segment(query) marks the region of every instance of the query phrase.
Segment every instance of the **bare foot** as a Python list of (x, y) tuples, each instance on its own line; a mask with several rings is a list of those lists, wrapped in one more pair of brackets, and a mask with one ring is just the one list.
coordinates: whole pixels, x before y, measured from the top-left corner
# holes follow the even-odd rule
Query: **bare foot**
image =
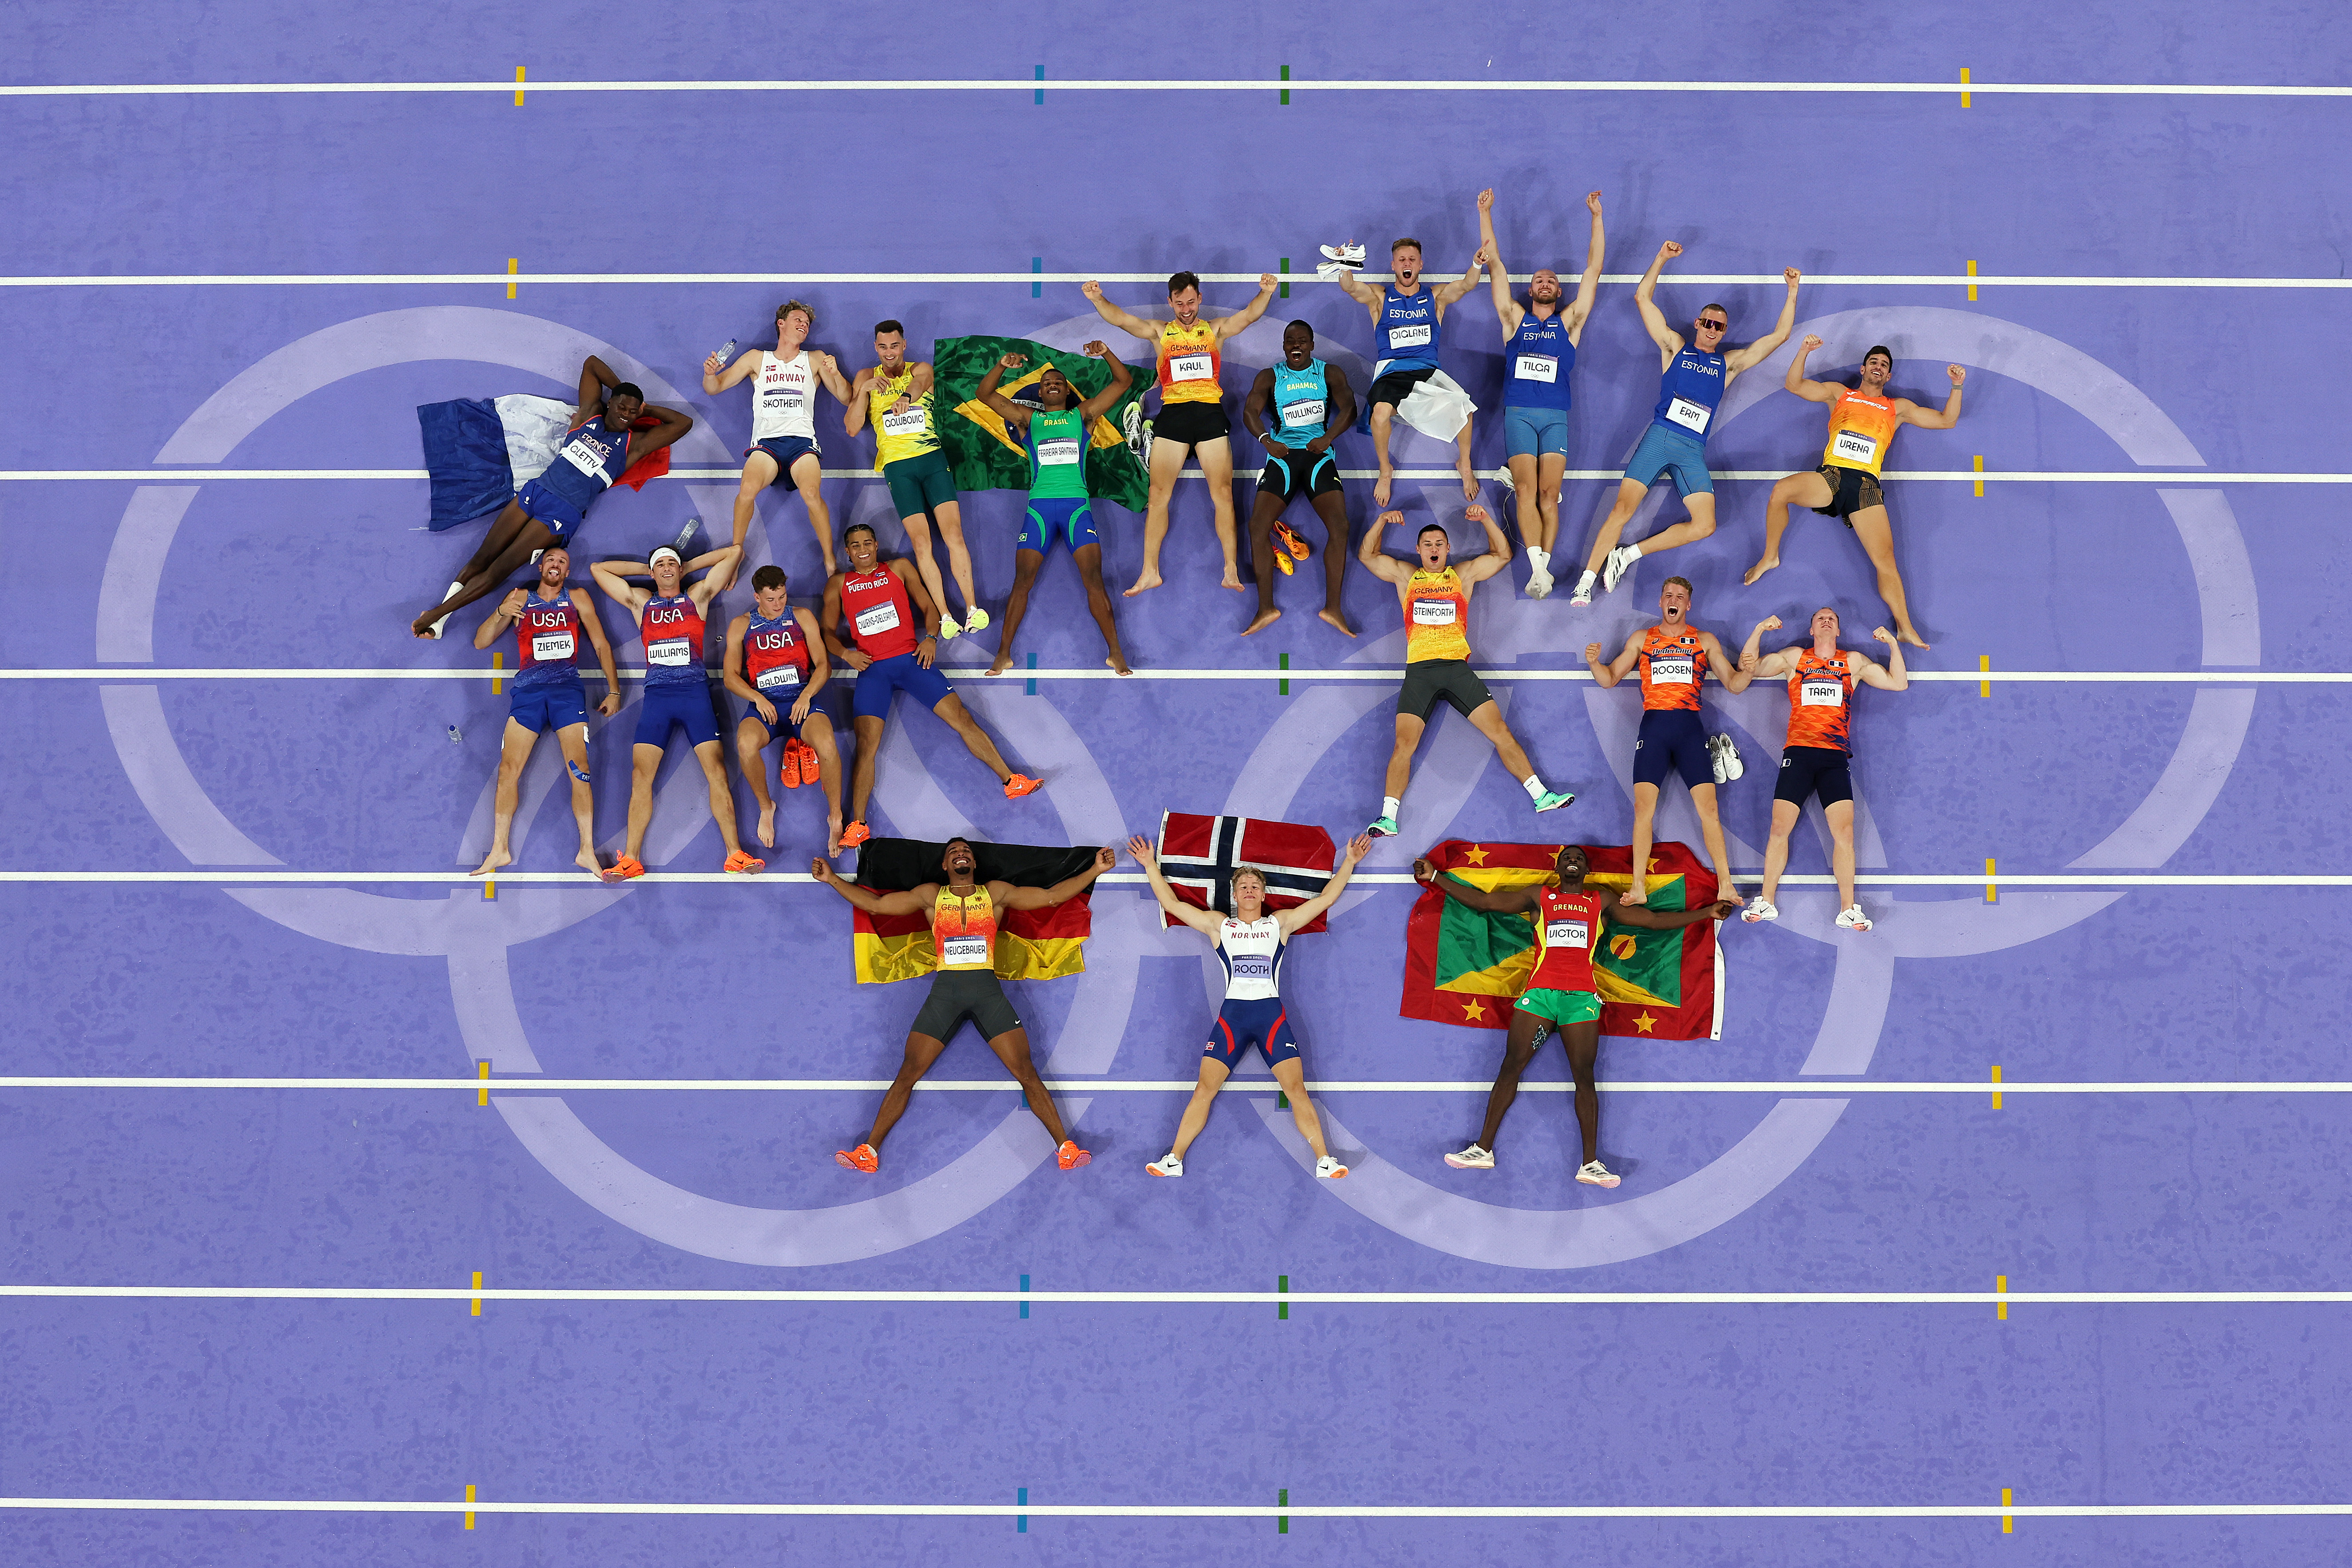
[(1123, 592), (1122, 596), (1130, 597), (1162, 585), (1162, 578), (1156, 569), (1147, 568), (1133, 585)]
[(483, 876), (512, 862), (512, 856), (504, 848), (494, 847), (481, 864), (469, 875), (478, 877)]
[(1011, 654), (1009, 650), (1002, 650), (985, 673), (990, 676), (1002, 676), (1011, 668)]
[(575, 863), (592, 875), (601, 879), (604, 868), (593, 848), (583, 847), (575, 858)]
[(1743, 578), (1743, 585), (1752, 585), (1764, 574), (1779, 566), (1780, 563), (1776, 555), (1761, 559), (1748, 570)]
[(1249, 636), (1278, 620), (1283, 613), (1276, 607), (1269, 606), (1259, 613), (1244, 630), (1242, 636)]
[(1897, 635), (1900, 641), (1911, 644), (1922, 649), (1927, 649), (1931, 646), (1919, 637), (1915, 628), (1907, 624), (1900, 624), (1898, 627)]
[(828, 841), (827, 855), (829, 858), (840, 855), (840, 840), (845, 826), (841, 817), (837, 813), (828, 817)]
[(1465, 457), (1458, 458), (1455, 467), (1463, 483), (1466, 500), (1475, 501), (1479, 495), (1479, 482), (1470, 459)]
[(757, 835), (763, 847), (772, 848), (775, 847), (774, 826), (776, 805), (772, 801), (760, 811), (757, 826)]
[(1386, 508), (1389, 502), (1393, 478), (1392, 469), (1383, 466), (1379, 472), (1374, 488), (1373, 497), (1376, 507)]
[(1619, 901), (1622, 904), (1633, 906), (1642, 906), (1646, 904), (1646, 889), (1638, 884), (1629, 888), (1620, 895)]
[(1120, 656), (1115, 654), (1106, 658), (1106, 664), (1118, 675), (1123, 677), (1131, 675), (1132, 671)]
[(1318, 618), (1338, 629), (1349, 637), (1358, 636), (1348, 624), (1342, 615), (1337, 609), (1326, 608), (1318, 613)]

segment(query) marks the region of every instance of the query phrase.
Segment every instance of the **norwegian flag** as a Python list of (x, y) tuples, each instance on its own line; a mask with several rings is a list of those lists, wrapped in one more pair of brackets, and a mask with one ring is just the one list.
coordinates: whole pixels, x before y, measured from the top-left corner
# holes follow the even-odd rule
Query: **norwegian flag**
[[(1181, 901), (1196, 908), (1232, 914), (1231, 876), (1236, 865), (1252, 865), (1264, 870), (1268, 878), (1265, 905), (1270, 911), (1294, 907), (1318, 896), (1333, 874), (1336, 858), (1335, 843), (1324, 828), (1267, 819), (1164, 813), (1159, 848), (1159, 866)], [(1327, 919), (1320, 914), (1300, 932), (1326, 931)], [(1180, 923), (1162, 910), (1163, 927)]]

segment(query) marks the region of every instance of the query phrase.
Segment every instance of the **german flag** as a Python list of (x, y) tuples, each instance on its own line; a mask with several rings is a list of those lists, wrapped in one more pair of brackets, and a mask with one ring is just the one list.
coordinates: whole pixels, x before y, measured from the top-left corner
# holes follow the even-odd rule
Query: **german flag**
[[(1060, 904), (1042, 909), (999, 911), (993, 970), (1002, 980), (1057, 978), (1084, 972), (1083, 942), (1091, 931), (1090, 888)], [(938, 959), (928, 912), (885, 918), (854, 909), (856, 978), (859, 984), (884, 984), (928, 975), (937, 968)], [(977, 881), (1005, 881), (1016, 887), (1049, 888), (1083, 871), (1095, 861), (1097, 848), (974, 843)], [(856, 883), (880, 892), (902, 891), (929, 883), (944, 883), (944, 843), (876, 837), (860, 848)]]
[[(1532, 919), (1524, 915), (1487, 915), (1427, 888), (1409, 917), (1401, 1016), (1475, 1027), (1505, 1029), (1516, 997), (1524, 990), (1536, 961)], [(1609, 923), (1592, 959), (1602, 1003), (1601, 1034), (1669, 1039), (1720, 1038), (1722, 985), (1720, 957), (1712, 922), (1660, 931)], [(1560, 845), (1483, 844), (1450, 839), (1426, 855), (1439, 869), (1481, 889), (1556, 884), (1555, 863)], [(1654, 844), (1647, 876), (1647, 907), (1663, 911), (1683, 910), (1716, 899), (1716, 879), (1686, 845)], [(1591, 865), (1588, 884), (1623, 889), (1630, 886), (1631, 846), (1584, 846)]]

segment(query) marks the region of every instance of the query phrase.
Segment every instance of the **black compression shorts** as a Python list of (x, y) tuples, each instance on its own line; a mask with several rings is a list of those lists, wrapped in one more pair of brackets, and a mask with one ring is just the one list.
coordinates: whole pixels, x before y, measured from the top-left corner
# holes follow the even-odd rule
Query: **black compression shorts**
[(1004, 994), (995, 973), (989, 970), (943, 970), (936, 973), (929, 994), (911, 1026), (911, 1032), (946, 1042), (966, 1016), (970, 1016), (985, 1039), (992, 1040), (1021, 1026), (1021, 1020)]
[(1491, 692), (1465, 660), (1432, 659), (1407, 664), (1397, 707), (1398, 713), (1426, 721), (1441, 698), (1466, 718), (1479, 707), (1492, 700)]

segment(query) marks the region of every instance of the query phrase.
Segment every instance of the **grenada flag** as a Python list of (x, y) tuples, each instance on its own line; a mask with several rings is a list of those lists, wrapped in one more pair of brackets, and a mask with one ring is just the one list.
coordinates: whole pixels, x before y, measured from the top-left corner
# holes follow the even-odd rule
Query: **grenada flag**
[[(1475, 1027), (1503, 1029), (1536, 960), (1532, 921), (1527, 915), (1488, 915), (1425, 888), (1410, 916), (1401, 1016)], [(1712, 921), (1657, 931), (1609, 922), (1592, 961), (1601, 1001), (1601, 1033), (1665, 1039), (1720, 1039), (1724, 971)], [(1559, 845), (1483, 844), (1449, 839), (1425, 857), (1440, 870), (1482, 890), (1555, 883)], [(1648, 908), (1679, 911), (1716, 899), (1716, 879), (1685, 845), (1653, 845), (1647, 877)], [(1623, 889), (1630, 885), (1631, 847), (1584, 846), (1591, 866), (1588, 884)]]
[[(1042, 909), (999, 910), (993, 967), (1000, 979), (1052, 979), (1084, 972), (1083, 942), (1091, 932), (1090, 887), (1062, 903)], [(937, 968), (938, 957), (928, 911), (904, 916), (877, 916), (853, 910), (856, 977), (858, 984), (882, 984), (928, 975)], [(1096, 848), (974, 843), (977, 881), (1004, 881), (1018, 887), (1049, 888), (1086, 869), (1096, 859)], [(902, 891), (928, 883), (944, 883), (944, 844), (875, 837), (858, 850), (857, 884), (880, 891)]]

